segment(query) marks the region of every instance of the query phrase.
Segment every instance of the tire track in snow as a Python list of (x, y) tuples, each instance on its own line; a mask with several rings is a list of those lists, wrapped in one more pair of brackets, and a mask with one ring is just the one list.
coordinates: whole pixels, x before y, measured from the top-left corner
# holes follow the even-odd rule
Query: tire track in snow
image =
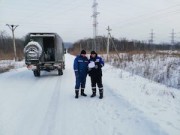
[[(53, 135), (54, 130), (55, 126), (56, 117), (57, 115), (57, 111), (59, 107), (59, 100), (60, 94), (61, 84), (62, 83), (61, 78), (58, 78), (56, 81), (56, 85), (53, 87), (54, 91), (52, 96), (51, 97), (50, 103), (49, 103), (46, 114), (44, 119), (43, 124), (41, 127), (39, 135)], [(59, 85), (60, 87), (58, 87)]]
[[(101, 125), (102, 127), (99, 127), (97, 128), (108, 127), (107, 132), (109, 131), (110, 134), (117, 135), (125, 134), (128, 135), (141, 134), (152, 135), (166, 135), (168, 134), (163, 131), (162, 131), (159, 125), (149, 120), (144, 114), (144, 113), (135, 108), (121, 96), (117, 95), (106, 85), (104, 85), (105, 92), (104, 93), (105, 96), (103, 100), (94, 105), (96, 105), (97, 114), (99, 114), (96, 117), (97, 125)], [(116, 125), (117, 126), (112, 127), (111, 124)]]
[[(34, 84), (32, 86), (28, 88), (24, 86), (30, 85), (29, 84), (28, 80), (24, 82), (26, 84), (23, 84), (21, 88), (21, 92), (25, 93), (25, 98), (22, 99), (21, 104), (22, 104), (20, 108), (19, 106), (17, 109), (18, 114), (12, 115), (15, 117), (19, 118), (18, 122), (18, 126), (16, 129), (15, 135), (25, 135), (23, 134), (29, 135), (33, 134), (35, 135), (39, 135), (41, 128), (42, 123), (46, 122), (45, 121), (45, 115), (47, 118), (47, 114), (46, 112), (50, 107), (50, 103), (52, 103), (52, 98), (55, 98), (55, 93), (57, 93), (57, 90), (53, 87), (56, 87), (57, 83), (58, 79), (59, 81), (59, 76), (53, 77), (50, 75), (45, 75), (41, 74), (43, 75), (39, 78), (36, 78), (35, 79), (33, 75), (31, 79), (30, 84)], [(30, 130), (31, 130), (31, 132), (27, 132)]]
[(93, 119), (93, 115), (90, 112), (88, 107), (89, 101), (92, 99), (89, 97), (90, 96), (88, 93), (88, 89), (85, 90), (87, 94), (88, 94), (88, 97), (85, 97), (81, 96), (77, 99), (74, 98), (75, 93), (74, 91), (74, 87), (75, 81), (74, 72), (72, 68), (72, 66), (68, 66), (64, 72), (63, 78), (61, 83), (62, 85), (61, 93), (59, 98), (59, 102), (60, 106), (58, 109), (56, 120), (57, 120), (56, 123), (55, 128), (54, 135), (60, 134), (61, 135), (97, 135), (94, 129), (94, 125), (93, 121), (90, 121)]
[[(5, 88), (0, 90), (3, 94), (3, 98), (0, 100), (4, 102), (3, 107), (3, 111), (7, 113), (3, 113), (4, 119), (3, 117), (3, 122), (6, 126), (3, 130), (3, 134), (7, 135), (11, 134), (12, 135), (21, 135), (25, 134), (28, 135), (31, 133), (26, 131), (32, 130), (31, 131), (32, 134), (36, 134), (36, 131), (40, 129), (38, 129), (41, 122), (41, 117), (43, 116), (42, 112), (46, 107), (47, 106), (43, 104), (45, 101), (53, 92), (49, 90), (50, 88), (48, 82), (52, 82), (50, 84), (55, 83), (51, 81), (55, 79), (53, 78), (49, 78), (48, 76), (40, 78), (34, 78), (32, 72), (22, 69), (20, 71), (16, 72), (13, 71), (11, 75), (11, 72), (7, 73), (7, 77), (5, 72), (4, 76), (0, 76), (1, 84), (1, 88)], [(10, 85), (8, 84), (9, 82), (10, 80)], [(6, 122), (11, 121), (8, 123)]]
[(96, 134), (102, 134), (123, 135), (132, 135), (136, 134), (157, 135), (166, 135), (168, 134), (163, 131), (162, 131), (159, 125), (153, 122), (147, 118), (146, 117), (143, 112), (142, 112), (135, 108), (121, 96), (117, 95), (106, 85), (104, 85), (104, 97), (101, 101), (98, 97), (98, 93), (97, 96), (89, 101), (90, 102), (88, 106), (88, 108), (93, 108), (89, 110), (92, 116), (93, 115), (92, 120), (94, 124), (94, 130)]

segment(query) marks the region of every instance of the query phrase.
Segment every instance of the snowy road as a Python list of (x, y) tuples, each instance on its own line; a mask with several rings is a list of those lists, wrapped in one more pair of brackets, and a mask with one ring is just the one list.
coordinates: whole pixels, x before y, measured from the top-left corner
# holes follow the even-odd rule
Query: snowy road
[[(108, 83), (113, 83), (106, 78), (109, 74), (104, 74), (104, 80), (105, 98), (101, 100), (98, 97), (90, 98), (91, 93), (90, 80), (87, 76), (87, 85), (85, 93), (88, 94), (88, 97), (81, 97), (78, 99), (74, 99), (74, 75), (72, 67), (74, 57), (68, 54), (66, 56), (66, 68), (63, 76), (57, 76), (56, 72), (47, 73), (43, 72), (40, 78), (35, 78), (32, 72), (27, 70), (26, 68), (22, 68), (5, 73), (0, 75), (0, 135), (168, 135), (169, 133), (160, 124), (149, 117), (142, 111), (141, 111), (122, 96), (114, 92), (113, 88), (109, 87)], [(176, 135), (180, 130), (180, 129), (173, 131)]]

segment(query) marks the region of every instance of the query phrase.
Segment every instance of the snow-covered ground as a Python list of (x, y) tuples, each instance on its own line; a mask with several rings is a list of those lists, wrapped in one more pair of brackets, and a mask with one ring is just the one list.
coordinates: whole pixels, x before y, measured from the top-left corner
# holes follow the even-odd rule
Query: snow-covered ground
[(108, 65), (103, 68), (104, 97), (101, 101), (98, 97), (90, 98), (91, 92), (90, 80), (87, 76), (87, 82), (85, 91), (88, 97), (81, 97), (78, 99), (74, 99), (74, 89), (75, 79), (73, 69), (73, 63), (74, 57), (66, 53), (66, 68), (63, 76), (58, 76), (56, 71), (49, 73), (43, 72), (40, 78), (35, 78), (32, 72), (23, 67), (6, 73), (0, 74), (0, 135), (180, 135), (180, 91), (176, 89), (168, 88), (164, 86), (145, 79), (138, 76), (133, 76), (126, 72)]

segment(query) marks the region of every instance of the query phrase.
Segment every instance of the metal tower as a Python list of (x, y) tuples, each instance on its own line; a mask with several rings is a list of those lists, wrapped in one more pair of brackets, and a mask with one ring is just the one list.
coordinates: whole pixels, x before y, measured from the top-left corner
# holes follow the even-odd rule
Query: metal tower
[(151, 30), (150, 37), (149, 44), (153, 44), (154, 42), (154, 33), (152, 28)]
[(94, 48), (93, 48), (96, 52), (96, 44), (97, 30), (97, 26), (98, 24), (97, 19), (97, 15), (100, 13), (96, 11), (98, 10), (97, 9), (98, 3), (95, 1), (97, 0), (94, 0), (94, 2), (92, 6), (93, 10), (93, 16), (92, 14), (93, 20), (93, 32), (94, 44)]
[(175, 34), (174, 29), (172, 29), (171, 38), (171, 44), (174, 45), (175, 43)]

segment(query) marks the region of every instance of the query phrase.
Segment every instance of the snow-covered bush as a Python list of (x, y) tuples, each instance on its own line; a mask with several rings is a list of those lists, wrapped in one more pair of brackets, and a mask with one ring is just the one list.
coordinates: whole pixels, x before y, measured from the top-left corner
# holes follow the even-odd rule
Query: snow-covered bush
[(130, 53), (120, 53), (121, 61), (120, 63), (116, 55), (112, 55), (111, 54), (109, 63), (122, 69), (132, 73), (132, 75), (134, 74), (139, 75), (154, 81), (167, 85), (167, 86), (176, 88), (180, 89), (180, 61), (179, 52), (174, 53), (170, 52), (166, 53), (160, 52), (162, 53), (156, 52), (150, 53), (147, 52), (135, 53), (134, 54)]

